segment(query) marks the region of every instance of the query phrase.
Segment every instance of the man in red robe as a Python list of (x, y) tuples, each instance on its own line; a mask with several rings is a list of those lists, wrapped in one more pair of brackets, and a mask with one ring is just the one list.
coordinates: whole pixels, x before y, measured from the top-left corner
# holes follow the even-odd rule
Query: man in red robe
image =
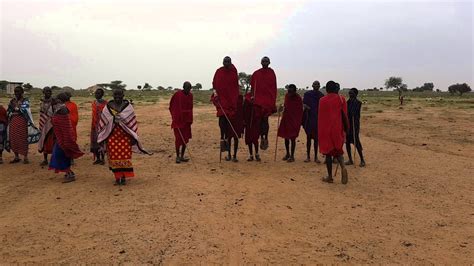
[(278, 137), (284, 138), (285, 142), (286, 154), (283, 160), (289, 162), (295, 162), (294, 156), (296, 143), (296, 139), (299, 134), (303, 113), (303, 104), (301, 96), (297, 94), (297, 86), (291, 83), (288, 87), (288, 91), (285, 97), (284, 106), (284, 110), (281, 122), (278, 129)]
[(270, 61), (269, 57), (264, 56), (261, 61), (262, 68), (256, 71), (252, 74), (251, 81), (251, 88), (252, 100), (254, 104), (254, 107), (258, 106), (261, 110), (261, 119), (260, 130), (261, 144), (260, 148), (265, 151), (268, 147), (268, 139), (269, 125), (268, 118), (271, 114), (276, 112), (277, 86), (276, 76), (274, 70), (269, 67)]
[(172, 120), (171, 127), (174, 131), (175, 140), (176, 158), (176, 163), (186, 162), (190, 160), (184, 157), (187, 144), (192, 137), (191, 128), (193, 121), (193, 96), (191, 92), (192, 87), (190, 82), (186, 81), (183, 85), (183, 90), (179, 90), (175, 92), (170, 101), (169, 108), (171, 115)]
[[(231, 141), (234, 138), (234, 150), (236, 151), (238, 147), (238, 139), (235, 125), (232, 122), (238, 112), (238, 105), (240, 90), (238, 80), (238, 73), (229, 56), (226, 56), (223, 60), (223, 67), (220, 67), (215, 73), (213, 80), (213, 86), (214, 92), (210, 99), (216, 107), (220, 130), (221, 142), (221, 151), (230, 151)], [(231, 159), (230, 154), (226, 157), (227, 162), (231, 160), (237, 162), (236, 152)], [(228, 134), (230, 132), (233, 134)]]
[(323, 178), (324, 182), (333, 183), (332, 172), (332, 167), (333, 157), (337, 160), (342, 170), (342, 183), (345, 184), (348, 182), (348, 174), (344, 162), (343, 153), (343, 145), (345, 141), (345, 136), (348, 130), (349, 125), (347, 115), (347, 105), (344, 97), (338, 94), (339, 88), (339, 84), (333, 81), (328, 81), (326, 87), (327, 95), (321, 98), (319, 103), (318, 122), (318, 136), (320, 151), (326, 158), (326, 163), (328, 174), (328, 176)]

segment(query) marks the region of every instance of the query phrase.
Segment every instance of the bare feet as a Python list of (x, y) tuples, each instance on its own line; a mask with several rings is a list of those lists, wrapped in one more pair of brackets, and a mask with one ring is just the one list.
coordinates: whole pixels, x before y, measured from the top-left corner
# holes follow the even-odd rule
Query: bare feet
[(358, 165), (361, 167), (365, 167), (366, 165), (365, 161), (360, 161), (362, 162)]
[(342, 172), (341, 183), (343, 184), (347, 184), (348, 182), (348, 174), (347, 169), (343, 168), (341, 172)]

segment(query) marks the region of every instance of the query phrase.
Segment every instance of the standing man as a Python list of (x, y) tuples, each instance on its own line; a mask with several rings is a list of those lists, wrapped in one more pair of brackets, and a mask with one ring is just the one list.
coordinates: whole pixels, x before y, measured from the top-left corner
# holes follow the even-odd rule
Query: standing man
[[(237, 113), (238, 109), (238, 102), (240, 91), (238, 80), (238, 73), (229, 56), (226, 56), (223, 60), (223, 66), (216, 70), (212, 83), (214, 92), (211, 98), (212, 101), (216, 107), (220, 130), (221, 142), (220, 140), (221, 151), (229, 151), (231, 143), (230, 144), (232, 137), (234, 140), (234, 150), (236, 150), (238, 146), (238, 137), (234, 136), (235, 127), (232, 123), (232, 120)], [(233, 158), (230, 158), (230, 155), (226, 157), (226, 160), (231, 161), (229, 160), (237, 161), (236, 155), (235, 153)], [(231, 132), (234, 134), (227, 134)]]
[(302, 121), (302, 125), (305, 131), (306, 135), (306, 149), (307, 159), (303, 162), (310, 162), (311, 160), (310, 156), (311, 148), (311, 142), (313, 139), (314, 145), (314, 162), (320, 163), (318, 156), (318, 119), (319, 101), (324, 95), (320, 90), (320, 81), (314, 81), (312, 85), (313, 90), (305, 92), (303, 99), (304, 109), (304, 113)]
[(92, 117), (91, 128), (90, 139), (91, 137), (90, 151), (94, 156), (94, 165), (98, 164), (105, 165), (105, 155), (102, 147), (97, 143), (99, 121), (103, 110), (106, 105), (107, 105), (107, 101), (103, 99), (104, 94), (104, 90), (102, 88), (98, 88), (95, 92), (95, 100), (92, 104)]
[(46, 87), (43, 89), (43, 93), (44, 97), (41, 99), (40, 108), (40, 112), (39, 129), (41, 132), (41, 136), (38, 143), (38, 151), (43, 154), (43, 160), (40, 164), (40, 166), (48, 166), (48, 154), (52, 154), (53, 150), (54, 142), (54, 138), (53, 127), (51, 119), (54, 114), (54, 108), (52, 96), (52, 90), (50, 87)]
[(299, 135), (303, 113), (303, 105), (302, 100), (300, 96), (297, 92), (297, 86), (291, 83), (288, 87), (288, 91), (285, 97), (282, 119), (278, 129), (278, 137), (284, 138), (285, 142), (286, 154), (283, 160), (289, 162), (295, 162), (295, 156), (294, 158), (296, 143), (296, 139)]
[(190, 160), (184, 157), (187, 144), (192, 137), (191, 126), (193, 122), (193, 96), (191, 92), (192, 87), (190, 82), (186, 81), (183, 85), (183, 90), (179, 90), (175, 92), (170, 101), (169, 108), (171, 115), (172, 120), (171, 127), (174, 131), (175, 140), (176, 158), (176, 163), (186, 162)]
[[(276, 76), (274, 70), (269, 67), (270, 59), (266, 56), (261, 59), (262, 68), (261, 68), (253, 73), (251, 79), (251, 99), (254, 104), (253, 107), (259, 106), (261, 109), (260, 136), (261, 139), (260, 148), (265, 151), (268, 147), (268, 141), (269, 123), (268, 118), (271, 114), (276, 112), (277, 86)], [(250, 125), (251, 128), (254, 125)]]
[(352, 165), (354, 164), (351, 152), (351, 143), (354, 144), (360, 157), (360, 167), (365, 167), (365, 162), (363, 154), (363, 149), (360, 140), (359, 136), (360, 128), (360, 124), (361, 110), (362, 102), (357, 99), (358, 94), (358, 90), (356, 88), (352, 88), (349, 92), (350, 99), (347, 101), (348, 117), (350, 125), (348, 133), (346, 137), (346, 148), (349, 160), (346, 163), (346, 165)]
[(328, 176), (323, 178), (323, 182), (331, 183), (333, 182), (332, 171), (333, 156), (337, 160), (341, 168), (342, 177), (341, 182), (346, 185), (348, 181), (348, 174), (344, 163), (343, 154), (343, 146), (345, 141), (345, 137), (348, 130), (349, 125), (347, 117), (347, 105), (344, 97), (338, 94), (339, 88), (338, 84), (333, 81), (328, 81), (326, 87), (327, 95), (321, 98), (319, 105), (318, 122), (318, 138), (320, 146), (320, 151), (326, 158), (326, 163)]

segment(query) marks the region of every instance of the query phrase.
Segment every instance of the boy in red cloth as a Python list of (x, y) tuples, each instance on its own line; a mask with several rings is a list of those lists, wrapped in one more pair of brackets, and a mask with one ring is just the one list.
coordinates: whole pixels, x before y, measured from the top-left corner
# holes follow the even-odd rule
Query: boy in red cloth
[[(303, 105), (302, 98), (297, 93), (297, 87), (293, 84), (288, 85), (288, 91), (285, 97), (283, 113), (281, 122), (278, 129), (278, 137), (284, 138), (285, 140), (286, 155), (283, 158), (284, 161), (291, 162), (295, 161), (294, 157), (296, 142), (296, 138), (298, 137), (301, 125), (301, 122), (303, 114)], [(290, 150), (290, 141), (291, 143), (291, 153)]]
[(328, 176), (323, 178), (324, 182), (333, 183), (332, 172), (332, 165), (333, 157), (336, 158), (341, 168), (342, 177), (341, 182), (345, 185), (348, 181), (348, 174), (344, 163), (343, 154), (343, 146), (346, 138), (345, 137), (349, 127), (347, 115), (347, 105), (344, 97), (338, 94), (339, 88), (338, 84), (333, 81), (328, 81), (326, 87), (327, 95), (321, 98), (319, 103), (318, 122), (318, 136), (320, 151), (326, 158), (326, 163), (328, 174)]
[(176, 163), (187, 162), (190, 160), (184, 157), (187, 144), (192, 137), (191, 126), (193, 122), (193, 96), (191, 92), (192, 87), (190, 82), (186, 81), (183, 85), (183, 90), (179, 90), (175, 92), (170, 101), (169, 110), (171, 114), (172, 120), (171, 128), (173, 128), (174, 132), (175, 139), (176, 157)]
[(53, 127), (55, 139), (56, 140), (54, 146), (49, 167), (50, 170), (54, 170), (56, 173), (60, 172), (64, 172), (65, 174), (63, 183), (67, 183), (75, 181), (75, 173), (71, 170), (72, 160), (80, 157), (84, 154), (80, 150), (73, 135), (73, 128), (70, 119), (68, 110), (65, 104), (68, 98), (68, 96), (64, 93), (60, 93), (57, 97), (57, 109), (51, 119)]
[(41, 131), (41, 135), (40, 139), (38, 143), (38, 151), (43, 154), (43, 162), (40, 163), (40, 166), (48, 166), (48, 154), (52, 154), (54, 143), (54, 135), (52, 126), (51, 119), (54, 113), (54, 110), (52, 94), (52, 89), (49, 87), (45, 87), (43, 90), (44, 99), (41, 99), (40, 108), (40, 113), (39, 130)]
[[(268, 139), (269, 125), (268, 118), (271, 114), (276, 112), (277, 86), (276, 76), (274, 70), (269, 67), (270, 59), (266, 56), (261, 59), (262, 68), (261, 68), (253, 73), (251, 79), (251, 90), (253, 107), (259, 107), (261, 111), (260, 134), (261, 138), (260, 148), (265, 151), (268, 147)], [(250, 125), (251, 128), (254, 125)]]

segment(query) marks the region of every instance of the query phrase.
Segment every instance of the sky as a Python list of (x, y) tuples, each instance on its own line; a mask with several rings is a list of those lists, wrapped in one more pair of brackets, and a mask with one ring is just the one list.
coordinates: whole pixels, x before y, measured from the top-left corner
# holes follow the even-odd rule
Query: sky
[(385, 79), (391, 76), (401, 76), (410, 89), (432, 81), (436, 89), (447, 90), (448, 85), (465, 82), (474, 86), (473, 23), (474, 4), (472, 0), (454, 0), (434, 1), (420, 0), (342, 1), (292, 0), (242, 0), (238, 1), (212, 0), (190, 1), (172, 0), (0, 0), (0, 80), (28, 82), (36, 87), (53, 86), (70, 86), (76, 89), (82, 89), (100, 83), (122, 80), (130, 90), (146, 82), (153, 86), (181, 87), (184, 81), (202, 84), (204, 88), (210, 88), (215, 70), (222, 65), (223, 56), (230, 55), (239, 72), (251, 73), (261, 67), (260, 60), (263, 56), (269, 56), (280, 88), (292, 83), (303, 89), (317, 79), (323, 84), (334, 79), (344, 87), (364, 89), (383, 86)]

